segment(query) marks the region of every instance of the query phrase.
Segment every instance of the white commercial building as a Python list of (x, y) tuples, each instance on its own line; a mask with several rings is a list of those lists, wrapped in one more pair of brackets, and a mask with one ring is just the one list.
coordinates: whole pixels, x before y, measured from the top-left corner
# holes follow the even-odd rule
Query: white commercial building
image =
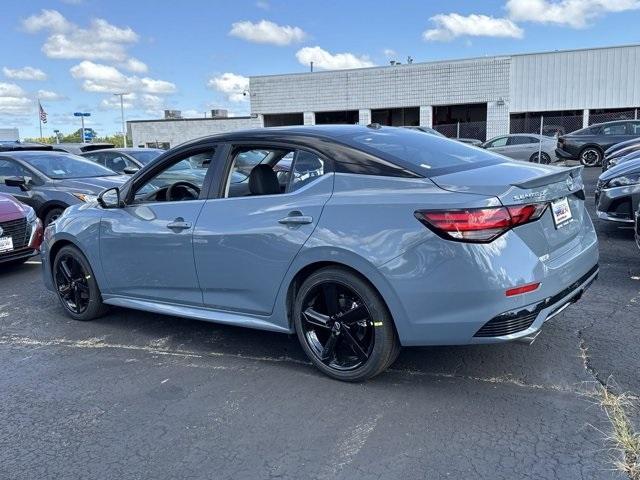
[(140, 121), (129, 122), (129, 128), (135, 145), (145, 145), (157, 142), (171, 146), (199, 136), (236, 129), (288, 125), (339, 123), (379, 123), (389, 125), (418, 125), (434, 127), (447, 135), (485, 139), (497, 135), (512, 132), (531, 132), (539, 130), (542, 116), (545, 128), (570, 131), (595, 123), (620, 118), (636, 118), (640, 107), (640, 45), (613, 47), (406, 64), (348, 70), (314, 72), (251, 77), (249, 90), (251, 116), (242, 118)]

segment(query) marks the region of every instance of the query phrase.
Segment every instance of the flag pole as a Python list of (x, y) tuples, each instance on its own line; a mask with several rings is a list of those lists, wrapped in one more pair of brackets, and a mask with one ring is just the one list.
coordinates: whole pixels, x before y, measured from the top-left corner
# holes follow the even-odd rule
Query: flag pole
[(42, 125), (41, 110), (41, 106), (39, 98), (38, 99), (38, 114), (39, 124), (40, 136), (40, 140), (41, 142), (43, 138), (42, 129)]

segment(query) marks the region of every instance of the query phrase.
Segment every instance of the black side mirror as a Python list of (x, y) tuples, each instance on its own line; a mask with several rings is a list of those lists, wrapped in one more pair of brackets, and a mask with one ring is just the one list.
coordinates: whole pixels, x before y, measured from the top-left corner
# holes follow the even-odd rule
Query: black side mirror
[(18, 187), (25, 192), (30, 190), (30, 185), (28, 180), (25, 176), (19, 177), (18, 175), (14, 177), (7, 177), (4, 182), (6, 186), (14, 187)]
[(138, 168), (134, 166), (128, 166), (124, 168), (123, 173), (128, 175), (132, 175), (139, 171), (139, 168)]
[(99, 204), (102, 208), (121, 208), (122, 204), (120, 197), (120, 192), (118, 187), (112, 187), (101, 192), (98, 196), (97, 200)]

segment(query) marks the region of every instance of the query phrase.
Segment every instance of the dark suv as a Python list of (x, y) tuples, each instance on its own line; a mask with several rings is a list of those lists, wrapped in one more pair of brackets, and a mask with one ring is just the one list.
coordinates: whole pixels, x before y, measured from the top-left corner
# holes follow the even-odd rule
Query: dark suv
[(556, 152), (557, 157), (561, 159), (572, 159), (579, 160), (582, 165), (590, 167), (601, 164), (605, 150), (615, 144), (629, 140), (640, 136), (640, 120), (622, 120), (597, 124), (591, 126), (559, 137)]

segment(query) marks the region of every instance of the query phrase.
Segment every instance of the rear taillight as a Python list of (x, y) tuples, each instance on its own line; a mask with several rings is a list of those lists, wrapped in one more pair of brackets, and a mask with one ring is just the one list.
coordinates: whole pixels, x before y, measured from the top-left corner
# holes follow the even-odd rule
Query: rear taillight
[(535, 220), (541, 217), (547, 207), (547, 203), (530, 204), (505, 207), (497, 207), (476, 209), (454, 210), (419, 210), (415, 212), (416, 218), (426, 226), (442, 237), (460, 241), (482, 243), (490, 242), (512, 228)]

